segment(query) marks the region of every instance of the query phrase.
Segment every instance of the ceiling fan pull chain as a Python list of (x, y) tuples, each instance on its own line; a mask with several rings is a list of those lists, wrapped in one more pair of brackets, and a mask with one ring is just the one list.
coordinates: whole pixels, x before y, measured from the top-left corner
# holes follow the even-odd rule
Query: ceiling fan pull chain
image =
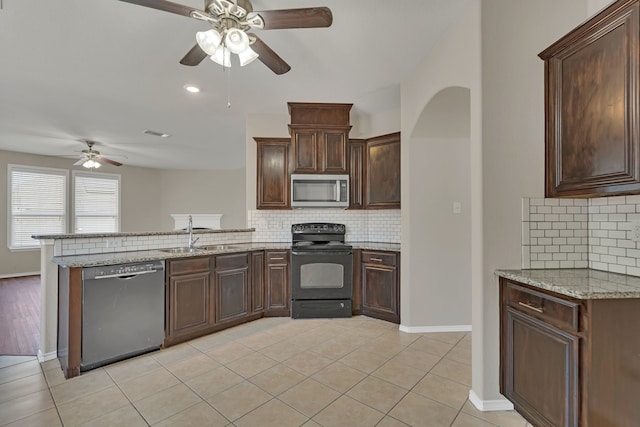
[(225, 67), (224, 69), (227, 73), (227, 108), (230, 109), (231, 107), (230, 97), (231, 87), (231, 80), (230, 82), (231, 76), (231, 68), (229, 67)]

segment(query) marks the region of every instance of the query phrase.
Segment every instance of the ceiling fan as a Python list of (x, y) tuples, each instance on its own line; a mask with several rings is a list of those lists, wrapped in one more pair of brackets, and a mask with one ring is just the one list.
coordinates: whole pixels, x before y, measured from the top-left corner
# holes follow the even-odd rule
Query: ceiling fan
[(318, 28), (331, 26), (333, 18), (330, 8), (318, 7), (262, 11), (254, 12), (250, 0), (204, 0), (205, 6), (202, 10), (164, 0), (120, 0), (122, 1), (177, 14), (208, 22), (211, 26), (210, 30), (196, 33), (197, 44), (179, 61), (182, 65), (195, 66), (208, 56), (215, 62), (225, 67), (231, 67), (230, 53), (237, 54), (242, 67), (256, 59), (258, 59), (276, 74), (283, 74), (289, 71), (291, 67), (255, 34), (247, 32), (253, 29), (261, 29)]
[(101, 155), (99, 151), (92, 149), (96, 142), (91, 140), (80, 140), (87, 144), (88, 148), (83, 150), (82, 151), (82, 158), (74, 163), (74, 167), (75, 166), (81, 165), (89, 169), (99, 168), (103, 163), (110, 164), (116, 166), (120, 166), (123, 164), (121, 163), (105, 157)]

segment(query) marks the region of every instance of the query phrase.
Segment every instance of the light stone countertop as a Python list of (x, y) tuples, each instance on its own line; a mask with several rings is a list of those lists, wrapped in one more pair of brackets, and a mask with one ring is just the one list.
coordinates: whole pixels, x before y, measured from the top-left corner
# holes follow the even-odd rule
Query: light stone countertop
[[(52, 262), (62, 267), (89, 267), (133, 263), (165, 259), (170, 259), (217, 255), (217, 254), (263, 250), (288, 250), (292, 247), (290, 242), (255, 242), (251, 243), (223, 243), (224, 249), (205, 250), (201, 249), (196, 252), (186, 253), (171, 253), (163, 251), (159, 249), (139, 251), (113, 252), (94, 254), (85, 254), (52, 257)], [(358, 249), (394, 251), (400, 252), (400, 244), (393, 243), (371, 242), (347, 242)], [(213, 244), (209, 246), (217, 246)]]
[(526, 270), (496, 270), (495, 275), (536, 287), (579, 299), (609, 299), (640, 298), (640, 277), (589, 269), (530, 269)]
[[(126, 232), (104, 233), (78, 233), (62, 234), (40, 235), (31, 235), (33, 239), (47, 240), (64, 239), (97, 238), (103, 238), (137, 236), (156, 236), (165, 235), (188, 234), (188, 230), (173, 230), (171, 231), (160, 231), (138, 232)], [(254, 232), (256, 228), (240, 229), (210, 229), (194, 228), (192, 233), (196, 235), (201, 234), (226, 233)]]

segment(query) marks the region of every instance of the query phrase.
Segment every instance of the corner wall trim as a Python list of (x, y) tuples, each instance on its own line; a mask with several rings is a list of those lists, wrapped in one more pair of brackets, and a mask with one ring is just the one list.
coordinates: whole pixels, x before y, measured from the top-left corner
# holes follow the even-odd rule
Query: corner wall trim
[(469, 332), (473, 329), (471, 325), (454, 325), (432, 326), (408, 326), (400, 325), (398, 329), (402, 332), (411, 333), (427, 333), (450, 332)]
[(479, 410), (484, 412), (495, 411), (505, 411), (514, 410), (513, 403), (503, 397), (503, 398), (495, 400), (481, 400), (478, 396), (474, 391), (475, 390), (470, 390), (469, 395), (469, 399), (472, 404)]
[(42, 353), (41, 350), (38, 350), (37, 358), (40, 363), (42, 363), (46, 361), (52, 360), (57, 358), (57, 351), (50, 352), (45, 354)]

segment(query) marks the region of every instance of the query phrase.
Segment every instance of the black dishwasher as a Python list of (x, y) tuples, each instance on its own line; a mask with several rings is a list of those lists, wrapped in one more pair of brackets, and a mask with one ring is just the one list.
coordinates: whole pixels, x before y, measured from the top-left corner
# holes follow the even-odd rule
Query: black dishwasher
[(81, 372), (120, 360), (160, 348), (164, 338), (164, 261), (150, 261), (148, 262), (83, 268), (82, 340)]

